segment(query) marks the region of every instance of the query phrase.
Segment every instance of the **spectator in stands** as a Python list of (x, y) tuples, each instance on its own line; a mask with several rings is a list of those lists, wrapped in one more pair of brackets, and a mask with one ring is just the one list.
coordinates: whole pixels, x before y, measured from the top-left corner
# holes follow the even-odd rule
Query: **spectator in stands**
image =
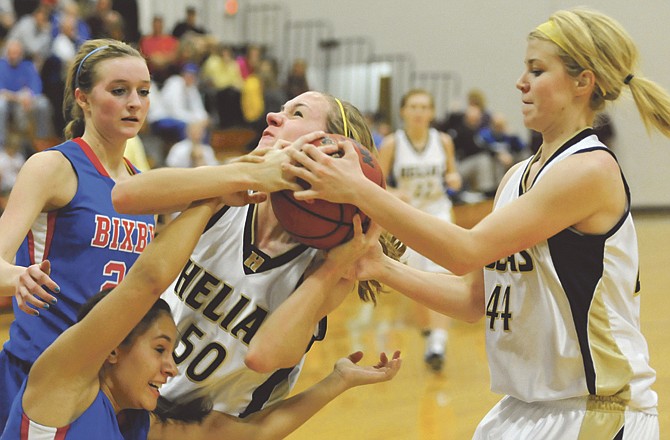
[[(180, 74), (173, 75), (167, 79), (160, 92), (159, 104), (160, 109), (150, 111), (150, 121), (153, 132), (163, 137), (168, 131), (172, 133), (177, 132), (177, 141), (186, 139), (186, 125), (197, 122), (209, 122), (209, 115), (205, 108), (203, 99), (198, 88), (198, 67), (192, 63), (187, 63), (182, 69)], [(154, 94), (152, 90), (152, 104), (151, 109), (153, 109)]]
[(195, 7), (190, 6), (186, 8), (186, 15), (185, 19), (175, 24), (173, 29), (172, 34), (175, 38), (179, 39), (187, 33), (191, 32), (202, 35), (206, 35), (208, 32), (202, 27), (197, 25), (197, 12)]
[(8, 197), (14, 184), (19, 171), (25, 162), (26, 158), (22, 151), (21, 138), (16, 134), (9, 135), (7, 140), (0, 150), (0, 213), (3, 211)]
[(70, 16), (75, 17), (76, 24), (75, 24), (77, 39), (77, 48), (85, 41), (91, 39), (91, 31), (88, 25), (81, 15), (81, 11), (78, 3), (73, 0), (65, 0), (59, 4), (59, 7), (53, 10), (50, 16), (50, 19), (52, 31), (52, 39), (55, 39), (60, 31), (62, 19), (66, 16)]
[(285, 87), (287, 99), (291, 99), (309, 90), (309, 87), (307, 79), (307, 64), (305, 60), (301, 58), (298, 58), (293, 61), (291, 68), (286, 81)]
[(16, 17), (14, 8), (12, 0), (0, 0), (0, 39), (4, 39), (7, 35), (9, 31), (14, 25), (16, 21)]
[(246, 50), (243, 56), (238, 56), (237, 61), (240, 67), (240, 71), (243, 79), (245, 79), (253, 73), (254, 69), (259, 65), (261, 60), (263, 57), (263, 51), (261, 47), (257, 45), (252, 45), (247, 46)]
[(171, 148), (165, 162), (166, 166), (188, 168), (209, 165), (211, 166), (219, 164), (213, 149), (206, 141), (207, 125), (205, 122), (196, 122), (188, 125), (187, 130), (187, 138), (174, 144)]
[(217, 115), (219, 127), (224, 128), (243, 125), (243, 118), (241, 110), (240, 98), (243, 81), (239, 66), (235, 59), (232, 47), (218, 42), (211, 50), (203, 64), (200, 75), (206, 95)]
[(253, 73), (244, 80), (241, 97), (241, 103), (242, 113), (247, 124), (256, 134), (248, 144), (248, 149), (253, 149), (259, 142), (263, 131), (267, 126), (265, 115), (271, 112), (279, 112), (284, 102), (286, 101), (284, 91), (279, 85), (277, 64), (275, 60), (266, 58), (261, 60), (257, 66), (254, 66)]
[(139, 44), (139, 48), (142, 54), (146, 57), (152, 78), (161, 87), (165, 80), (173, 74), (178, 72), (177, 59), (179, 51), (179, 40), (173, 36), (164, 32), (164, 21), (162, 16), (156, 15), (152, 21), (152, 33), (141, 37)]
[(482, 117), (481, 115), (480, 129), (489, 126), (491, 119), (491, 114), (487, 108), (485, 95), (480, 89), (474, 88), (468, 91), (465, 109), (458, 111), (452, 111), (448, 113), (446, 118), (436, 127), (442, 131), (448, 132), (450, 130), (463, 125), (463, 120), (465, 116), (466, 109), (469, 107), (476, 107), (480, 109)]
[[(91, 38), (95, 39), (100, 38), (115, 38), (119, 36), (119, 32), (123, 34), (122, 25), (123, 27), (123, 21), (120, 14), (112, 9), (112, 0), (96, 0), (94, 10), (90, 13), (89, 13), (85, 20), (91, 31)], [(118, 30), (119, 26), (121, 26), (121, 30)]]
[(52, 39), (51, 23), (49, 22), (50, 7), (42, 3), (30, 14), (25, 15), (18, 20), (7, 36), (7, 40), (18, 40), (22, 45), (22, 51), (26, 57), (32, 60), (39, 71), (45, 59), (49, 56)]
[(497, 113), (491, 117), (491, 123), (489, 127), (485, 127), (480, 130), (480, 135), (488, 147), (494, 158), (494, 174), (497, 185), (501, 182), (502, 178), (508, 169), (515, 163), (527, 157), (529, 153), (525, 144), (518, 136), (509, 132), (506, 119), (503, 114)]
[(0, 146), (6, 141), (10, 113), (13, 117), (13, 123), (18, 130), (26, 132), (28, 128), (28, 121), (35, 117), (34, 128), (37, 139), (43, 140), (51, 134), (50, 105), (48, 99), (42, 94), (42, 82), (34, 63), (24, 58), (23, 47), (21, 42), (17, 40), (9, 40), (6, 44), (6, 55), (0, 59)]
[[(460, 194), (461, 200), (467, 202), (493, 196), (497, 187), (494, 170), (494, 160), (488, 145), (481, 136), (480, 131), (482, 127), (483, 112), (479, 106), (469, 105), (465, 111), (461, 121), (448, 130), (448, 134), (453, 138), (458, 165), (463, 181), (463, 188), (467, 191)], [(477, 196), (471, 199), (470, 195)]]

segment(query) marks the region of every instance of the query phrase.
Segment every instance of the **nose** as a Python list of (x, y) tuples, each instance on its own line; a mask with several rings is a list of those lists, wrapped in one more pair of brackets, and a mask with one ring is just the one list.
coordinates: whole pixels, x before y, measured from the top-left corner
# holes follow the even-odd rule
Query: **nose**
[(284, 117), (281, 113), (273, 112), (269, 112), (266, 117), (266, 121), (269, 127), (270, 126), (280, 126), (283, 122)]
[(131, 108), (136, 108), (141, 106), (141, 101), (139, 93), (136, 89), (130, 93), (130, 95), (128, 101), (128, 106)]
[(526, 79), (526, 73), (524, 72), (518, 79), (516, 83), (516, 88), (521, 91), (524, 92), (528, 91), (528, 83)]
[(176, 364), (172, 355), (170, 354), (167, 358), (163, 366), (163, 374), (164, 374), (168, 377), (174, 377), (177, 373), (178, 372)]

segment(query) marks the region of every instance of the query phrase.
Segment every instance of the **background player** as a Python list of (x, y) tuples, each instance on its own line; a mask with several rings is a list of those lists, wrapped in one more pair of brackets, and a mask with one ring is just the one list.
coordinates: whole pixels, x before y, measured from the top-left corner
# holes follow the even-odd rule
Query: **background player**
[[(384, 138), (380, 148), (380, 164), (393, 193), (404, 201), (421, 210), (447, 221), (453, 221), (451, 200), (447, 194), (447, 190), (458, 191), (461, 187), (461, 179), (456, 166), (453, 141), (450, 136), (430, 127), (435, 115), (434, 99), (430, 93), (422, 89), (411, 89), (401, 99), (400, 112), (403, 123), (402, 128)], [(440, 371), (444, 363), (448, 333), (449, 318), (443, 314), (421, 307), (421, 312), (427, 313), (427, 335), (424, 359), (433, 370)], [(445, 269), (408, 247), (405, 256), (409, 265), (426, 271), (445, 273)]]

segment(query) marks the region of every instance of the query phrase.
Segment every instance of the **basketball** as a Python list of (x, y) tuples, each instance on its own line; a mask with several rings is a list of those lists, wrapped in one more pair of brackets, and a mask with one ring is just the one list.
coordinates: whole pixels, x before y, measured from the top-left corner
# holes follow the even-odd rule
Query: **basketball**
[[(370, 224), (369, 218), (353, 205), (335, 203), (316, 199), (309, 203), (295, 199), (291, 190), (285, 190), (271, 194), (271, 203), (275, 214), (281, 226), (299, 242), (318, 249), (328, 250), (351, 239), (354, 233), (353, 228), (353, 218), (356, 213), (360, 214), (364, 232)], [(378, 162), (369, 150), (356, 141), (341, 135), (329, 134), (313, 144), (317, 146), (335, 144), (339, 141), (348, 140), (352, 142), (359, 156), (360, 165), (366, 177), (380, 186), (385, 188), (385, 179)], [(304, 182), (300, 182), (306, 189), (308, 185)], [(339, 153), (334, 153), (333, 157), (339, 157)]]

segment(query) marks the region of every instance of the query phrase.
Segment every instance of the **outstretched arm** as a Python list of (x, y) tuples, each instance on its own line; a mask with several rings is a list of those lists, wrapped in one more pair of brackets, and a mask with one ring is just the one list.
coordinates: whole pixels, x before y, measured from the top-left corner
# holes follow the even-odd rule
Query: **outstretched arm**
[(221, 165), (192, 168), (162, 168), (135, 175), (116, 184), (112, 192), (112, 200), (116, 210), (123, 213), (159, 213), (179, 211), (193, 201), (220, 196), (227, 205), (241, 205), (252, 202), (259, 202), (265, 199), (265, 195), (248, 196), (247, 190), (252, 190), (267, 193), (284, 189), (301, 190), (298, 184), (286, 178), (281, 168), (281, 164), (290, 161), (285, 149), (298, 148), (323, 136), (324, 132), (313, 132), (300, 138), (292, 143), (280, 140), (271, 148), (257, 149), (233, 162)]
[(205, 225), (219, 204), (211, 201), (201, 203), (185, 211), (148, 245), (121, 283), (82, 320), (63, 333), (38, 359), (32, 367), (23, 401), (24, 406), (32, 419), (51, 426), (61, 426), (71, 422), (91, 403), (90, 397), (99, 391), (99, 371), (110, 353), (116, 349), (152, 306), (161, 294), (179, 273), (195, 246)]
[(330, 402), (345, 391), (357, 386), (387, 381), (395, 377), (401, 366), (400, 352), (396, 351), (392, 359), (388, 359), (385, 353), (381, 353), (379, 363), (374, 366), (361, 366), (357, 364), (363, 357), (363, 352), (357, 352), (338, 360), (332, 373), (322, 380), (303, 392), (273, 405), (246, 418), (241, 419), (214, 411), (206, 417), (202, 424), (162, 423), (153, 417), (149, 436), (149, 440), (158, 439), (167, 440), (188, 438), (192, 440), (211, 439), (266, 440), (282, 439), (294, 431)]

